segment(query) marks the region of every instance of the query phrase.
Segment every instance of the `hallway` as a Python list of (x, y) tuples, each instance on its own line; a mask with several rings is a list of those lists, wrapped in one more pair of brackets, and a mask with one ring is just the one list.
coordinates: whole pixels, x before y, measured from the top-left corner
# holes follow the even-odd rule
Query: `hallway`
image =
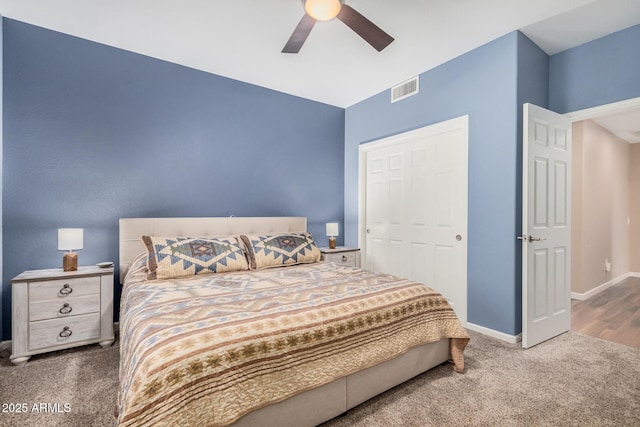
[(584, 301), (572, 300), (572, 331), (637, 348), (640, 348), (640, 277), (630, 277)]

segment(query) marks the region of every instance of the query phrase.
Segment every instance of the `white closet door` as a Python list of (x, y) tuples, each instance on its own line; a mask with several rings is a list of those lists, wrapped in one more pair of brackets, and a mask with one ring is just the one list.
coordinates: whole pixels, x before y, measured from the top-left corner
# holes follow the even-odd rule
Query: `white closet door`
[(381, 140), (361, 147), (364, 170), (364, 238), (361, 242), (366, 269), (389, 273), (424, 283), (441, 292), (450, 302), (462, 321), (466, 323), (467, 219), (468, 117), (463, 117)]
[(403, 169), (404, 159), (404, 146), (391, 146), (381, 148), (370, 153), (367, 157), (368, 181), (366, 197), (368, 201), (367, 207), (368, 229), (367, 248), (370, 249), (366, 257), (366, 268), (373, 271), (379, 271), (401, 276), (406, 276), (401, 264), (403, 231), (402, 229), (405, 186)]

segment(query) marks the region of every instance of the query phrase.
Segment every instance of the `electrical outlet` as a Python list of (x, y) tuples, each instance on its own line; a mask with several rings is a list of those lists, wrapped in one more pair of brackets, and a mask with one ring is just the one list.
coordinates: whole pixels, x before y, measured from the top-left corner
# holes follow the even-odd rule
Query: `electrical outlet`
[(608, 259), (607, 257), (605, 260), (605, 270), (606, 272), (610, 272), (611, 270), (611, 264)]

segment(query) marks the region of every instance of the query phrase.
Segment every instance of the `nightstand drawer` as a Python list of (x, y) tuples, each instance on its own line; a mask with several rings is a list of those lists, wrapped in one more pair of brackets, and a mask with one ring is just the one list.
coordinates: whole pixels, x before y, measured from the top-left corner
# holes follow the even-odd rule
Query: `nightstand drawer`
[(84, 277), (60, 279), (45, 281), (29, 282), (29, 301), (32, 302), (50, 300), (75, 298), (81, 296), (91, 295), (100, 293), (100, 277), (92, 276), (94, 277)]
[(79, 296), (64, 298), (57, 298), (56, 300), (34, 301), (30, 301), (29, 306), (29, 321), (35, 321), (48, 319), (63, 318), (90, 313), (96, 313), (100, 311), (100, 294), (94, 294), (92, 295)]
[(29, 350), (33, 351), (41, 348), (59, 346), (86, 340), (95, 340), (99, 338), (100, 334), (100, 313), (95, 313), (59, 319), (37, 321), (29, 323)]
[(324, 256), (324, 260), (326, 261), (335, 263), (339, 265), (346, 266), (357, 266), (357, 257), (358, 253), (351, 251), (349, 252), (337, 253), (333, 254), (329, 254), (325, 253)]

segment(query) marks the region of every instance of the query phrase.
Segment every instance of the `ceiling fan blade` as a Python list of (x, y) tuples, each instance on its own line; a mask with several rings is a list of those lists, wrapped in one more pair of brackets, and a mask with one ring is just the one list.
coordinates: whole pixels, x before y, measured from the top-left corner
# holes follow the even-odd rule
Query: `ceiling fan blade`
[(298, 53), (307, 38), (313, 27), (316, 21), (314, 18), (305, 13), (295, 29), (287, 43), (283, 48), (282, 53)]
[(394, 38), (392, 37), (377, 26), (350, 6), (343, 4), (342, 8), (337, 17), (378, 51), (381, 51), (394, 41)]

